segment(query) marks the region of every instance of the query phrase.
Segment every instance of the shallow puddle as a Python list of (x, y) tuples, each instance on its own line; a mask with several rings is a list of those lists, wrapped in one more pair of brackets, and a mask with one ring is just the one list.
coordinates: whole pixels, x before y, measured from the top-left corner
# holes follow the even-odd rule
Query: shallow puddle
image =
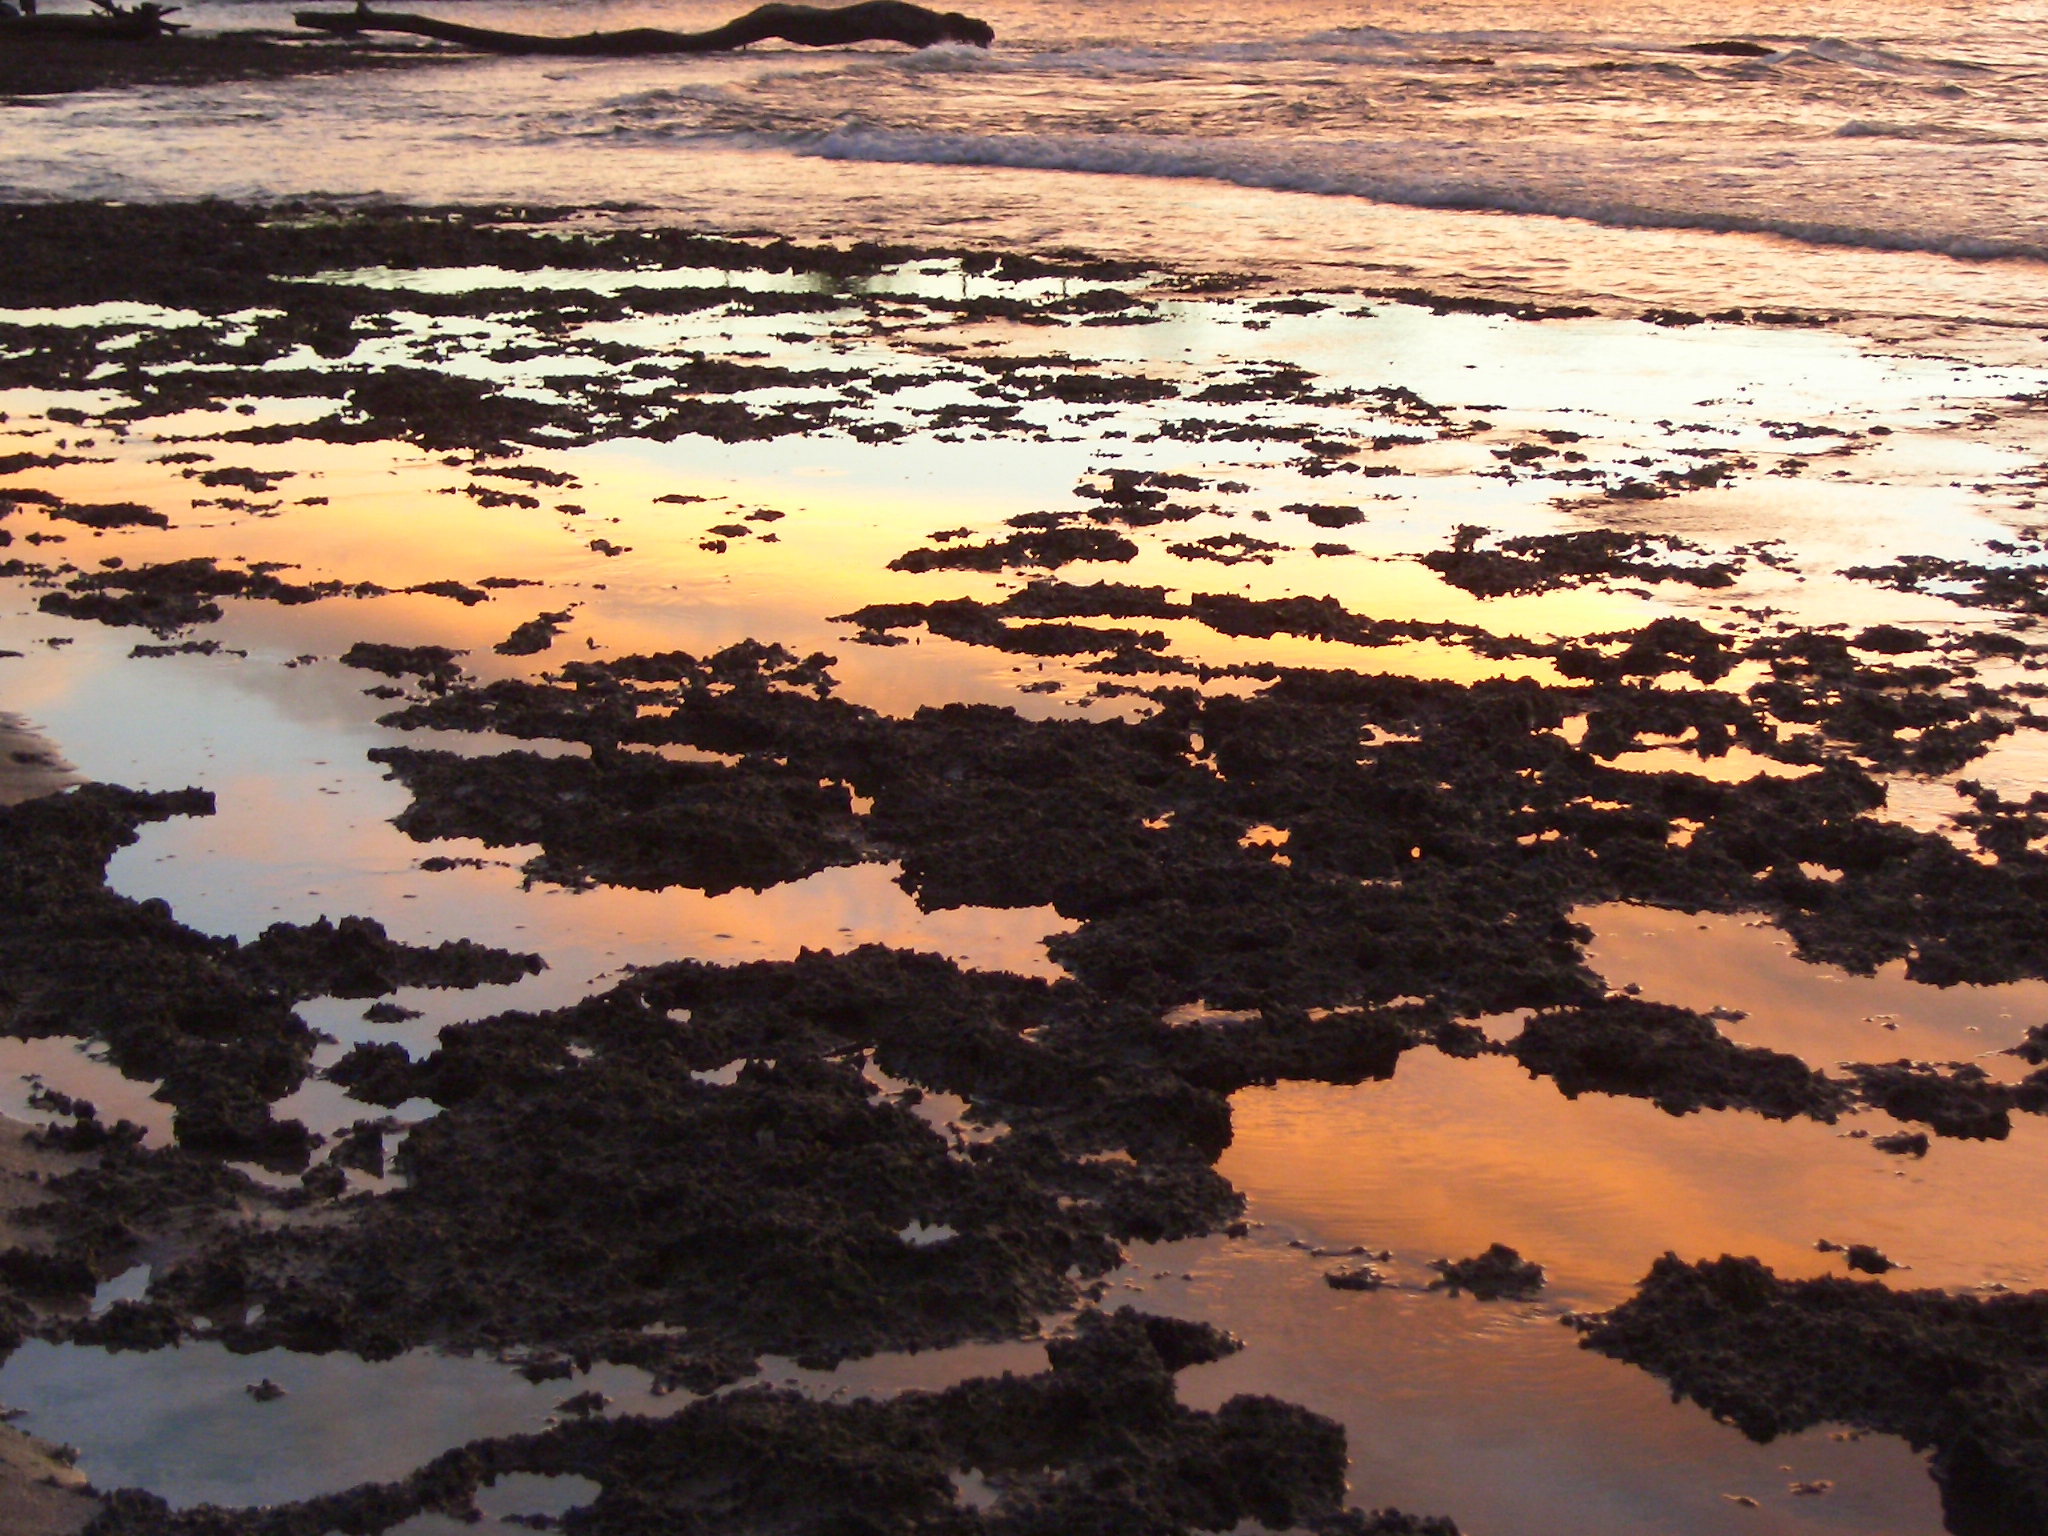
[[(1210, 1321), (1246, 1339), (1244, 1352), (1181, 1374), (1181, 1398), (1193, 1406), (1214, 1407), (1238, 1392), (1271, 1393), (1343, 1421), (1351, 1448), (1351, 1498), (1365, 1505), (1430, 1510), (1454, 1501), (1461, 1530), (1480, 1536), (1631, 1536), (1647, 1531), (1693, 1536), (1748, 1532), (1931, 1536), (1943, 1530), (1938, 1495), (1922, 1458), (1896, 1439), (1821, 1427), (1759, 1446), (1691, 1404), (1674, 1405), (1660, 1382), (1580, 1348), (1553, 1304), (1483, 1303), (1410, 1288), (1354, 1293), (1332, 1290), (1321, 1277), (1334, 1264), (1279, 1245), (1282, 1232), (1319, 1230), (1307, 1219), (1293, 1227), (1255, 1193), (1251, 1213), (1271, 1212), (1269, 1226), (1237, 1244), (1213, 1239), (1134, 1248), (1132, 1290), (1119, 1298), (1164, 1313)], [(1794, 1495), (1793, 1482), (1830, 1482), (1825, 1496)], [(1338, 1222), (1338, 1231), (1389, 1230), (1400, 1224)], [(1360, 1156), (1371, 1156), (1372, 1141), (1361, 1134), (1353, 1143)]]
[[(585, 1377), (532, 1384), (496, 1361), (419, 1351), (374, 1364), (343, 1354), (311, 1356), (274, 1349), (241, 1357), (204, 1340), (150, 1353), (31, 1342), (0, 1367), (0, 1401), (29, 1410), (21, 1425), (39, 1435), (79, 1447), (79, 1466), (101, 1487), (146, 1486), (179, 1508), (207, 1502), (231, 1506), (296, 1500), (366, 1482), (399, 1479), (439, 1453), (483, 1435), (539, 1430), (560, 1401), (583, 1389), (601, 1390), (626, 1409), (655, 1407), (642, 1372), (602, 1365)], [(249, 1390), (267, 1379), (285, 1391), (264, 1402)]]
[[(1271, 1391), (1344, 1420), (1351, 1436), (1354, 1497), (1431, 1508), (1454, 1486), (1463, 1529), (1538, 1533), (1743, 1530), (1932, 1533), (1943, 1529), (1936, 1486), (1902, 1441), (1821, 1427), (1760, 1447), (1690, 1403), (1674, 1404), (1657, 1381), (1578, 1347), (1561, 1314), (1609, 1307), (1629, 1294), (1654, 1256), (1757, 1255), (1783, 1276), (1847, 1272), (1815, 1239), (1871, 1243), (1905, 1266), (1889, 1283), (1971, 1290), (2039, 1287), (2048, 1246), (2048, 1185), (2041, 1174), (2048, 1129), (2024, 1116), (2006, 1145), (1939, 1140), (1927, 1158), (1902, 1165), (1834, 1127), (1726, 1112), (1673, 1117), (1643, 1102), (1588, 1095), (1573, 1103), (1506, 1060), (1454, 1061), (1426, 1051), (1405, 1055), (1393, 1081), (1348, 1087), (1295, 1083), (1233, 1096), (1233, 1143), (1218, 1166), (1248, 1196), (1249, 1238), (1136, 1246), (1106, 1305), (1120, 1301), (1215, 1322), (1247, 1340), (1245, 1353), (1184, 1374), (1183, 1396), (1211, 1406), (1236, 1391)], [(1548, 1283), (1538, 1303), (1481, 1302), (1430, 1291), (1429, 1261), (1475, 1254), (1500, 1241), (1545, 1265)], [(1323, 1280), (1361, 1246), (1389, 1283), (1365, 1294), (1332, 1289)], [(1793, 1494), (1792, 1483), (1825, 1481), (1826, 1496)]]
[(1935, 987), (1906, 980), (1904, 960), (1889, 963), (1872, 976), (1856, 976), (1834, 966), (1798, 960), (1793, 939), (1761, 919), (1710, 913), (1688, 914), (1619, 904), (1579, 910), (1574, 917), (1595, 930), (1587, 949), (1588, 963), (1613, 987), (1640, 986), (1643, 996), (1708, 1013), (1718, 1008), (1743, 1013), (1721, 1026), (1728, 1038), (1796, 1055), (1818, 1070), (1830, 1071), (1842, 1063), (1905, 1059), (1972, 1062), (2001, 1080), (2016, 1081), (2033, 1068), (2006, 1052), (2032, 1025), (2048, 1021), (2048, 983), (2030, 981), (2001, 986)]
[(1671, 1249), (1687, 1260), (1753, 1254), (1783, 1275), (1846, 1274), (1840, 1255), (1816, 1251), (1816, 1240), (1871, 1243), (1908, 1269), (1894, 1278), (1900, 1285), (2032, 1289), (2048, 1278), (2048, 1170), (2032, 1153), (2048, 1144), (2048, 1124), (2022, 1115), (2004, 1144), (1937, 1139), (1925, 1159), (1889, 1157), (1847, 1131), (1899, 1129), (1890, 1118), (1867, 1114), (1834, 1126), (1804, 1120), (1776, 1122), (1735, 1110), (1673, 1116), (1646, 1102), (1589, 1094), (1570, 1100), (1505, 1057), (1457, 1061), (1424, 1050), (1404, 1056), (1393, 1080), (1350, 1087), (1299, 1082), (1233, 1096), (1233, 1142), (1219, 1168), (1253, 1200), (1253, 1215), (1335, 1250), (1358, 1242), (1418, 1262), (1477, 1253), (1499, 1240), (1547, 1266), (1551, 1298), (1585, 1311), (1610, 1306), (1628, 1294), (1656, 1256)]
[[(603, 1394), (610, 1414), (670, 1413), (692, 1400), (690, 1393), (656, 1394), (645, 1371), (602, 1363), (572, 1377), (532, 1382), (498, 1361), (420, 1350), (378, 1363), (343, 1354), (311, 1355), (273, 1349), (240, 1356), (203, 1340), (159, 1351), (117, 1351), (30, 1341), (0, 1367), (0, 1405), (25, 1409), (22, 1428), (80, 1450), (78, 1465), (102, 1488), (145, 1486), (179, 1508), (209, 1503), (231, 1506), (285, 1502), (405, 1476), (441, 1452), (483, 1437), (534, 1432), (559, 1419), (561, 1403), (586, 1391)], [(762, 1385), (784, 1386), (824, 1400), (888, 1396), (906, 1390), (940, 1390), (970, 1377), (1045, 1370), (1042, 1343), (978, 1344), (850, 1361), (828, 1372), (765, 1356), (759, 1373), (727, 1391)], [(539, 1501), (524, 1509), (485, 1494), (477, 1502), (488, 1516), (555, 1512)], [(284, 1391), (262, 1398), (250, 1390), (268, 1380)]]

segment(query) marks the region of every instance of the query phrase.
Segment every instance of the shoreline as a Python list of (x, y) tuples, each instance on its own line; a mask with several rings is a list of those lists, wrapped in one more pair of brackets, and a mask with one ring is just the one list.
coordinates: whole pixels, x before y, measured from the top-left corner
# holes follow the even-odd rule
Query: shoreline
[(145, 42), (58, 38), (0, 38), (0, 110), (41, 100), (83, 92), (153, 86), (192, 86), (244, 81), (281, 80), (359, 70), (386, 70), (445, 64), (466, 56), (400, 45), (312, 40), (303, 34), (249, 30), (169, 36)]

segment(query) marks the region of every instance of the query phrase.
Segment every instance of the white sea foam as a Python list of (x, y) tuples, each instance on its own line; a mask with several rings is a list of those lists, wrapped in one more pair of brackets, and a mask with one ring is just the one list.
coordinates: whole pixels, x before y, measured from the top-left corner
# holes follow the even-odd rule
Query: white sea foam
[(1618, 227), (1768, 234), (1813, 244), (1934, 253), (1977, 260), (2003, 259), (2048, 260), (2048, 242), (1996, 237), (1968, 231), (1887, 227), (1718, 209), (1675, 207), (1547, 190), (1539, 186), (1456, 177), (1406, 176), (1386, 145), (1271, 145), (1185, 139), (1165, 141), (1133, 135), (1073, 136), (918, 134), (856, 126), (832, 133), (802, 147), (804, 152), (826, 159), (941, 165), (962, 165), (1180, 179), (1203, 179), (1286, 192), (1355, 197), (1416, 207), (1563, 217)]

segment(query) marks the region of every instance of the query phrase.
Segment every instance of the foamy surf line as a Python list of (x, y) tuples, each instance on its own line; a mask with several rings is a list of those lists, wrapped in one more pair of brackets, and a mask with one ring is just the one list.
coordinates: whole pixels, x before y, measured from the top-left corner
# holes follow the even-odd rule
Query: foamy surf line
[[(1302, 159), (1299, 146), (1287, 146), (1286, 159), (1247, 153), (1245, 147), (1212, 140), (1182, 140), (1170, 145), (1123, 136), (1076, 137), (936, 135), (845, 129), (793, 147), (800, 154), (836, 161), (980, 167), (1223, 182), (1246, 187), (1433, 209), (1575, 219), (1611, 227), (1775, 236), (1811, 245), (1943, 255), (1971, 261), (2048, 261), (2048, 244), (1948, 231), (1891, 230), (1720, 210), (1669, 209), (1462, 180), (1413, 181), (1368, 174), (1328, 163), (1334, 156), (1325, 148), (1314, 162)], [(1361, 159), (1385, 152), (1376, 146), (1358, 145), (1353, 151)]]

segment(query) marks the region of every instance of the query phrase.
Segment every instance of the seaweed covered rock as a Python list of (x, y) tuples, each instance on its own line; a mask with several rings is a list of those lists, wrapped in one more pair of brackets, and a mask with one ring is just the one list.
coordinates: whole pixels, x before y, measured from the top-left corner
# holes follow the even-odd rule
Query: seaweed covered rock
[[(142, 1147), (136, 1137), (112, 1135), (73, 1146), (57, 1133), (45, 1132), (38, 1138), (45, 1147), (90, 1151), (96, 1156), (44, 1178), (41, 1202), (20, 1214), (19, 1221), (48, 1241), (48, 1261), (74, 1285), (89, 1274), (96, 1280), (118, 1274), (147, 1243), (204, 1244), (242, 1213), (244, 1201), (254, 1198), (259, 1188), (247, 1174), (226, 1164), (219, 1155), (182, 1145), (153, 1149)], [(34, 1286), (21, 1286), (24, 1294), (37, 1294)], [(283, 1123), (302, 1132), (296, 1121)]]
[(222, 568), (211, 558), (197, 557), (173, 562), (98, 570), (72, 576), (61, 590), (46, 593), (38, 602), (42, 612), (119, 627), (144, 626), (161, 636), (221, 618), (220, 598), (268, 601), (291, 606), (347, 595), (361, 597), (381, 595), (382, 589), (367, 583), (345, 583), (334, 579), (303, 583), (287, 581), (274, 574), (283, 567), (260, 563), (244, 569)]
[(2048, 1292), (1973, 1298), (1932, 1290), (1906, 1291), (1840, 1277), (1785, 1281), (1754, 1259), (1727, 1257), (1688, 1265), (1669, 1253), (1655, 1263), (1633, 1298), (1603, 1316), (1582, 1321), (1585, 1346), (1646, 1369), (1759, 1442), (1829, 1421), (1901, 1436), (1917, 1448), (1931, 1447), (1949, 1529), (1967, 1536), (2018, 1536), (2048, 1525)]
[[(927, 708), (900, 719), (833, 698), (829, 659), (750, 642), (701, 658), (679, 652), (568, 664), (558, 677), (457, 687), (387, 718), (391, 724), (587, 743), (588, 759), (513, 753), (473, 757), (385, 748), (379, 754), (415, 791), (401, 824), (416, 837), (473, 836), (502, 847), (540, 842), (532, 878), (723, 889), (789, 879), (836, 862), (891, 859), (922, 908), (1051, 906), (1075, 926), (1047, 942), (1102, 1018), (1202, 1007), (1200, 1024), (1144, 1050), (1202, 1087), (1295, 1075), (1350, 1081), (1384, 1075), (1406, 1044), (1447, 1035), (1457, 1016), (1539, 1009), (1516, 1053), (1571, 1091), (1634, 1092), (1679, 1111), (1712, 1106), (1827, 1118), (1855, 1096), (1786, 1055), (1734, 1045), (1697, 1014), (1611, 998), (1585, 968), (1574, 907), (1604, 901), (1768, 914), (1798, 941), (1801, 955), (1863, 973), (1901, 957), (1916, 980), (1992, 982), (2048, 974), (2041, 812), (1981, 795), (1967, 825), (1988, 857), (1881, 819), (1884, 789), (1832, 742), (1880, 757), (1929, 740), (1912, 711), (1819, 715), (1820, 734), (1783, 739), (1754, 702), (1710, 688), (1652, 686), (1666, 672), (1718, 679), (1742, 653), (1694, 620), (1664, 620), (1555, 655), (1588, 682), (1563, 689), (1507, 678), (1472, 684), (1269, 667), (1255, 695), (1150, 688), (1155, 712), (1140, 720), (1029, 719), (989, 706)], [(877, 635), (914, 622), (997, 648), (1071, 618), (1179, 612), (1158, 589), (1043, 582), (994, 603), (899, 604), (848, 615)], [(1946, 709), (1969, 700), (1833, 657), (1839, 636), (1774, 637), (1771, 682), (1798, 706), (1859, 687), (1874, 699), (1893, 683)], [(1185, 612), (1226, 632), (1358, 635), (1334, 602), (1197, 597)], [(1610, 766), (1622, 754), (1679, 737), (1705, 760), (1739, 747), (1818, 770), (1735, 782)], [(1107, 632), (1053, 641), (1121, 646), (1106, 661), (1173, 669), (1140, 642)], [(674, 763), (634, 748), (679, 746), (730, 755), (730, 764)]]
[(341, 664), (395, 678), (415, 677), (428, 692), (441, 693), (462, 675), (455, 658), (462, 653), (447, 647), (432, 645), (408, 647), (376, 642), (358, 641), (339, 657)]
[(1075, 562), (1127, 562), (1137, 558), (1138, 546), (1118, 533), (1102, 528), (1059, 527), (1025, 531), (983, 544), (967, 544), (910, 550), (890, 563), (890, 569), (916, 573), (945, 570), (999, 571), (1011, 567), (1057, 568)]
[(1524, 1300), (1532, 1298), (1545, 1285), (1545, 1271), (1539, 1263), (1523, 1260), (1517, 1250), (1500, 1243), (1494, 1243), (1481, 1255), (1456, 1261), (1441, 1259), (1432, 1262), (1430, 1267), (1438, 1272), (1439, 1279), (1430, 1283), (1431, 1290), (1444, 1289), (1454, 1296), (1468, 1291), (1476, 1300), (1487, 1301), (1501, 1299)]
[(1483, 598), (1537, 592), (1604, 579), (1680, 582), (1712, 590), (1731, 586), (1740, 566), (1722, 561), (1673, 560), (1674, 555), (1698, 555), (1698, 547), (1674, 536), (1602, 529), (1500, 539), (1490, 548), (1479, 547), (1487, 529), (1468, 525), (1457, 529), (1451, 549), (1425, 553), (1421, 561), (1450, 583)]
[[(324, 993), (371, 997), (404, 985), (467, 987), (517, 979), (541, 967), (540, 959), (456, 940), (428, 949), (394, 942), (374, 920), (352, 917), (306, 925), (277, 924), (250, 945), (202, 934), (178, 922), (162, 900), (133, 901), (105, 885), (106, 862), (147, 823), (178, 815), (211, 815), (214, 797), (200, 790), (144, 794), (109, 785), (90, 785), (0, 809), (0, 1031), (20, 1037), (63, 1035), (105, 1040), (113, 1064), (131, 1078), (163, 1080), (157, 1096), (175, 1106), (177, 1137), (191, 1147), (289, 1169), (301, 1168), (318, 1140), (296, 1121), (276, 1121), (269, 1106), (303, 1082), (316, 1041), (291, 1004)], [(83, 1118), (66, 1134), (73, 1145), (96, 1133)]]
[[(510, 1014), (442, 1030), (438, 1050), (417, 1063), (394, 1044), (358, 1046), (329, 1073), (359, 1097), (387, 1103), (428, 1096), (445, 1110), (412, 1129), (396, 1158), (406, 1186), (344, 1207), (318, 1225), (225, 1233), (161, 1275), (151, 1294), (187, 1315), (218, 1316), (220, 1274), (233, 1271), (235, 1300), (263, 1302), (262, 1321), (226, 1331), (237, 1344), (380, 1354), (422, 1342), (481, 1348), (541, 1347), (643, 1364), (673, 1380), (709, 1385), (742, 1375), (762, 1350), (823, 1364), (871, 1351), (1034, 1334), (1039, 1316), (1070, 1305), (1121, 1260), (1120, 1239), (1180, 1237), (1223, 1225), (1242, 1203), (1210, 1165), (1229, 1139), (1227, 1105), (1133, 1048), (1164, 1028), (1145, 1019), (1106, 1033), (1074, 1015), (1073, 990), (872, 948), (729, 968), (687, 962), (645, 970), (609, 992), (549, 1015)], [(972, 1097), (970, 1116), (1005, 1133), (970, 1142), (926, 1122), (914, 1093), (883, 1092), (866, 1072), (870, 1052), (884, 1070)], [(331, 1159), (361, 1167), (382, 1154), (366, 1121)], [(920, 1225), (950, 1228), (944, 1241), (913, 1244), (902, 1234)]]
[(2048, 1109), (2048, 1071), (2036, 1072), (2018, 1084), (2001, 1084), (1973, 1063), (1951, 1063), (1946, 1071), (1931, 1063), (1902, 1060), (1891, 1063), (1858, 1063), (1847, 1067), (1864, 1101), (1903, 1121), (1926, 1123), (1940, 1136), (1979, 1140), (2003, 1140), (2010, 1134), (2012, 1109), (2038, 1113)]
[(406, 986), (464, 989), (515, 982), (546, 968), (540, 955), (515, 953), (463, 940), (446, 940), (431, 948), (392, 941), (377, 920), (345, 915), (338, 924), (323, 916), (310, 925), (275, 923), (235, 954), (236, 963), (244, 972), (294, 998), (321, 996), (376, 998)]
[(715, 895), (737, 888), (759, 890), (862, 859), (865, 849), (847, 789), (798, 770), (738, 770), (716, 763), (674, 762), (652, 754), (627, 754), (605, 765), (589, 759), (510, 753), (484, 759), (392, 746), (371, 754), (414, 792), (416, 802), (397, 818), (400, 829), (420, 841), (466, 836), (494, 846), (540, 843), (544, 851), (524, 867), (528, 877), (574, 887), (600, 883), (654, 889), (683, 884)]
[(1647, 1098), (1672, 1115), (1740, 1106), (1777, 1119), (1805, 1116), (1832, 1122), (1845, 1102), (1844, 1090), (1791, 1055), (1727, 1041), (1712, 1020), (1686, 1009), (1624, 997), (1610, 997), (1593, 1004), (1533, 1014), (1506, 1050), (1534, 1075), (1550, 1076), (1568, 1099), (1588, 1091)]

